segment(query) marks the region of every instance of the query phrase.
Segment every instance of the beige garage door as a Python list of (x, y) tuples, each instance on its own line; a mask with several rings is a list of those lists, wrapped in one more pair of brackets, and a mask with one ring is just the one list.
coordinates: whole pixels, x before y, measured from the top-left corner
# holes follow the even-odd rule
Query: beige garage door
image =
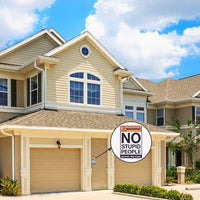
[(151, 163), (151, 153), (149, 153), (147, 157), (141, 161), (136, 163), (127, 163), (122, 161), (115, 157), (115, 183), (118, 184), (118, 183), (123, 184), (127, 183), (140, 184), (148, 185), (151, 184), (151, 168), (152, 170)]
[(36, 149), (31, 149), (30, 154), (30, 172), (31, 172), (30, 176), (31, 180), (31, 192), (34, 193), (50, 192), (69, 191), (75, 191), (80, 190), (81, 181), (80, 176), (81, 176), (80, 171), (81, 166), (80, 159), (80, 149), (42, 149), (38, 148)]

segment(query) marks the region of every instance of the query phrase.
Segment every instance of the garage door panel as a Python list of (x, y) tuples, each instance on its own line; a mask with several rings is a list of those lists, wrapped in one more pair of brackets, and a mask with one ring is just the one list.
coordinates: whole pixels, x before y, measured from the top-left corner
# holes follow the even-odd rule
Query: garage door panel
[(81, 163), (80, 162), (80, 149), (31, 149), (31, 189), (32, 193), (50, 192), (67, 191), (71, 191), (80, 190), (81, 181), (80, 176), (80, 168)]
[(151, 184), (151, 176), (152, 170), (151, 165), (151, 153), (149, 153), (149, 154), (146, 158), (139, 162), (135, 163), (127, 163), (122, 161), (117, 158), (115, 158), (115, 183), (125, 184), (126, 183), (141, 184), (145, 184), (146, 185)]

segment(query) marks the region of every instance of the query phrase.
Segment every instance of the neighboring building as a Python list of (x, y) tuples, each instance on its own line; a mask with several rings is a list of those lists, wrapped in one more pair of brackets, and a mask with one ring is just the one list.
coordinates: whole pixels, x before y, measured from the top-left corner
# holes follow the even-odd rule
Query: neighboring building
[(123, 67), (89, 32), (85, 32), (69, 41), (65, 41), (54, 29), (46, 29), (0, 52), (0, 122), (0, 177), (11, 176), (21, 182), (22, 194), (78, 190), (87, 191), (102, 189), (112, 189), (115, 183), (131, 183), (160, 185), (164, 183), (165, 177), (165, 141), (167, 137), (175, 137), (174, 133), (149, 124), (144, 124), (152, 134), (152, 148), (148, 156), (139, 163), (129, 164), (116, 159), (111, 151), (98, 159), (96, 165), (91, 165), (91, 158), (100, 154), (110, 147), (110, 139), (113, 129), (118, 125), (131, 119), (121, 115), (123, 113), (130, 117), (146, 122), (146, 97), (152, 95), (131, 75), (133, 74)]
[[(143, 79), (138, 79), (143, 86), (147, 88), (151, 92), (155, 94), (148, 98), (147, 122), (160, 127), (171, 130), (167, 122), (170, 121), (172, 116), (173, 116), (179, 119), (182, 125), (182, 128), (185, 133), (188, 133), (189, 129), (187, 124), (187, 120), (191, 120), (194, 122), (200, 115), (200, 74), (176, 80), (169, 78), (157, 83), (149, 80)], [(187, 166), (191, 166), (190, 162), (187, 155), (183, 152), (181, 152), (174, 154), (168, 150), (167, 163), (169, 169), (172, 166), (181, 166), (179, 165)], [(196, 158), (200, 158), (199, 152), (196, 156)]]

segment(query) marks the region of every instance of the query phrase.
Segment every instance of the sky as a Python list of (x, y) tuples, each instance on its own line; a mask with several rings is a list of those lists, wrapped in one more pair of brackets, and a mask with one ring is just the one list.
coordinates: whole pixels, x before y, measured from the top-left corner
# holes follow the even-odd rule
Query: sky
[(1, 29), (0, 34), (0, 49), (3, 49), (45, 28), (53, 28), (67, 40), (69, 40), (78, 35), (85, 30), (90, 31), (113, 56), (125, 67), (130, 71), (135, 72), (135, 77), (150, 79), (154, 81), (159, 81), (169, 77), (174, 79), (178, 79), (200, 73), (200, 0), (150, 0), (66, 0), (5, 0), (0, 0), (0, 25)]

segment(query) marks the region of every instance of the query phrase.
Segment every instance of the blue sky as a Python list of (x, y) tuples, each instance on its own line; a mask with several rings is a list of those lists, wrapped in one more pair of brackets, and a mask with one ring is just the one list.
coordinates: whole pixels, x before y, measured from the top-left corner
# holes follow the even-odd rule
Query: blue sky
[(0, 35), (0, 45), (1, 49), (19, 41), (30, 35), (34, 34), (44, 28), (53, 28), (67, 40), (76, 36), (86, 29), (90, 31), (121, 63), (131, 71), (135, 72), (135, 76), (158, 81), (168, 77), (176, 79), (197, 74), (200, 72), (200, 2), (197, 0), (178, 0), (174, 2), (173, 0), (164, 1), (160, 0), (151, 0), (153, 1), (144, 0), (80, 0), (69, 1), (63, 0), (9, 0), (0, 2), (1, 9), (0, 14), (0, 25), (2, 28)]

